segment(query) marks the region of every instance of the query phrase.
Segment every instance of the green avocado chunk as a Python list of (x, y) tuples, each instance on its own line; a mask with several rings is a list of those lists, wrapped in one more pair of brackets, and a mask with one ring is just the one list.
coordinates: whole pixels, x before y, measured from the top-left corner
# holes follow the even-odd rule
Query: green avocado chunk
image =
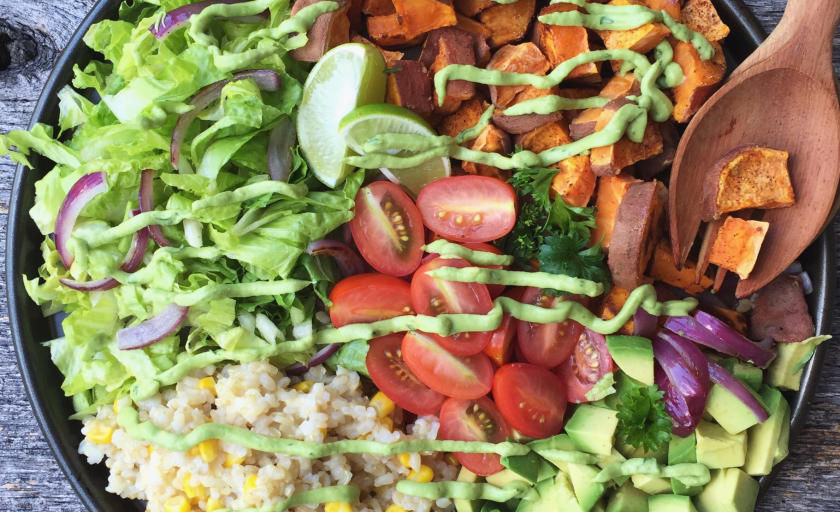
[[(605, 456), (601, 456), (601, 461), (596, 464), (602, 469), (611, 464), (624, 462), (628, 459), (615, 448), (613, 448), (610, 455)], [(629, 481), (629, 476), (620, 476), (613, 479), (619, 486), (623, 485), (628, 479)]]
[(505, 469), (494, 474), (485, 477), (486, 482), (497, 487), (502, 488), (512, 482), (523, 482), (529, 485), (534, 485), (531, 481), (510, 469)]
[(831, 336), (817, 336), (805, 340), (799, 343), (777, 343), (777, 356), (771, 364), (766, 375), (766, 383), (774, 387), (798, 391), (800, 387), (802, 368), (810, 360), (819, 344), (831, 338)]
[(582, 510), (586, 512), (591, 510), (604, 494), (606, 487), (604, 483), (593, 482), (593, 480), (598, 474), (600, 470), (593, 466), (576, 464), (568, 464), (568, 472), (573, 488), (575, 495)]
[(759, 482), (737, 468), (727, 468), (711, 471), (711, 479), (702, 492), (694, 497), (694, 503), (699, 512), (753, 512), (755, 507), (759, 490)]
[[(688, 436), (684, 438), (673, 435), (668, 445), (668, 465), (672, 465), (684, 463), (697, 463), (696, 450), (696, 437), (694, 431)], [(684, 496), (693, 496), (702, 491), (703, 486), (687, 486), (675, 479), (671, 479), (671, 486), (674, 494)]]
[(626, 482), (619, 489), (613, 497), (608, 502), (606, 512), (649, 512), (648, 495), (634, 487), (630, 482)]
[(666, 495), (658, 495), (648, 497), (649, 512), (697, 512), (691, 500), (688, 496)]
[(536, 485), (535, 489), (539, 495), (539, 498), (535, 500), (522, 500), (516, 510), (516, 512), (584, 512), (581, 508), (576, 498), (572, 484), (568, 476), (564, 473), (560, 471), (554, 479), (547, 479), (540, 482)]
[(791, 409), (789, 406), (785, 412), (782, 422), (782, 428), (778, 443), (777, 444), (773, 464), (775, 465), (779, 463), (787, 457), (789, 453), (790, 425), (791, 425)]
[(759, 368), (750, 364), (742, 362), (736, 358), (729, 358), (723, 360), (719, 363), (722, 367), (731, 373), (742, 382), (754, 391), (758, 392), (763, 380), (763, 371)]
[(567, 423), (565, 429), (571, 440), (578, 450), (601, 455), (610, 455), (615, 439), (615, 433), (618, 425), (617, 412), (584, 404), (579, 406)]
[(707, 413), (730, 434), (738, 434), (759, 423), (758, 419), (755, 415), (745, 404), (729, 391), (723, 387), (717, 384), (713, 384), (710, 388), (706, 404), (705, 412)]
[(642, 337), (636, 336), (606, 335), (607, 346), (611, 356), (620, 369), (632, 378), (641, 382), (646, 385), (654, 385), (654, 360), (651, 340)]
[(646, 387), (647, 385), (633, 378), (624, 372), (622, 371), (616, 373), (616, 388), (619, 395), (623, 394), (627, 394), (638, 388)]
[(773, 388), (764, 385), (759, 392), (771, 411), (770, 417), (765, 423), (756, 425), (749, 429), (747, 437), (747, 447), (746, 458), (743, 470), (751, 476), (761, 476), (769, 474), (773, 466), (777, 448), (782, 432), (784, 419), (789, 410), (789, 405), (780, 392)]
[(671, 479), (665, 478), (652, 477), (641, 474), (634, 474), (631, 478), (632, 484), (638, 489), (650, 495), (655, 495), (672, 492)]
[(540, 466), (543, 461), (541, 457), (536, 453), (532, 451), (524, 455), (518, 456), (501, 457), (501, 461), (502, 465), (531, 483), (535, 484), (540, 480), (539, 475)]
[(746, 432), (733, 435), (729, 433), (721, 426), (701, 420), (695, 430), (696, 440), (696, 456), (697, 462), (706, 466), (711, 469), (738, 467), (743, 466), (746, 456)]
[[(454, 504), (457, 512), (480, 512), (485, 502), (484, 500), (474, 500), (454, 499)], [(480, 477), (466, 468), (465, 467), (461, 467), (457, 480), (458, 482), (474, 483), (478, 482)]]

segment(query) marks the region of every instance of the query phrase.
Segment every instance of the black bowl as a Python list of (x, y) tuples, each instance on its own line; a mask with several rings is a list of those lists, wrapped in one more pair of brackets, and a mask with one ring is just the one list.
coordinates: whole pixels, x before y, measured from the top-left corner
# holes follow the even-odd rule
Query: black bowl
[[(50, 167), (46, 160), (34, 155), (29, 158), (36, 169), (30, 170), (18, 165), (14, 182), (8, 223), (7, 264), (8, 302), (11, 328), (21, 373), (38, 423), (61, 468), (84, 504), (93, 512), (125, 512), (146, 510), (142, 502), (123, 499), (106, 491), (108, 471), (104, 465), (91, 466), (76, 452), (82, 439), (81, 424), (67, 419), (74, 412), (71, 400), (61, 392), (62, 376), (52, 363), (49, 350), (42, 344), (60, 335), (60, 321), (55, 318), (44, 319), (39, 308), (28, 297), (22, 284), (22, 275), (36, 276), (41, 260), (39, 247), (43, 238), (27, 213), (34, 203), (34, 184)], [(58, 120), (58, 91), (72, 80), (74, 63), (83, 64), (102, 57), (83, 45), (82, 38), (91, 25), (105, 19), (116, 18), (121, 0), (101, 0), (92, 10), (79, 28), (58, 60), (35, 109), (30, 126), (37, 122), (55, 126)], [(802, 257), (805, 268), (814, 279), (815, 291), (809, 297), (810, 310), (815, 319), (817, 332), (822, 334), (829, 333), (834, 303), (836, 250), (832, 223)], [(742, 0), (715, 0), (721, 19), (732, 28), (725, 47), (731, 70), (757, 48), (767, 34)], [(824, 343), (806, 367), (801, 392), (787, 396), (793, 407), (792, 416), (791, 443), (795, 441), (806, 420), (809, 403), (815, 392), (827, 347)], [(761, 496), (765, 494), (783, 465), (778, 465), (771, 474), (761, 479)]]

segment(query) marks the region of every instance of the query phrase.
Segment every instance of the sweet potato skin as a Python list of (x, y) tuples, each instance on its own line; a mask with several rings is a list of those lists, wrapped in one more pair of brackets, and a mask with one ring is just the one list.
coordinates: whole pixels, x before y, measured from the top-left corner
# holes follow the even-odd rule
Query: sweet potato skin
[(455, 25), (457, 21), (454, 7), (451, 0), (394, 0), (394, 8), (399, 15), (406, 33), (406, 37), (410, 39), (438, 28)]
[[(442, 120), (437, 127), (438, 134), (454, 137), (464, 130), (475, 126), (478, 122), (486, 107), (482, 98), (476, 96), (466, 101), (462, 102), (458, 110)], [(467, 142), (464, 147), (469, 147), (473, 142)]]
[[(514, 116), (508, 116), (502, 111), (494, 111), (493, 119), (495, 124), (511, 134), (520, 134), (528, 132), (548, 123), (562, 119), (562, 111), (557, 111), (547, 114), (530, 114)], [(517, 94), (511, 104), (514, 105), (529, 100), (544, 97), (550, 95), (556, 95), (559, 90), (556, 86), (550, 89), (538, 89), (531, 86), (525, 86), (525, 89)]]
[[(604, 297), (598, 313), (600, 318), (607, 320), (614, 318), (621, 310), (629, 297), (631, 292), (619, 286), (613, 286), (610, 290)], [(620, 328), (616, 334), (629, 335), (633, 335), (635, 325), (632, 318)]]
[(659, 130), (662, 137), (663, 145), (663, 152), (636, 163), (637, 176), (645, 180), (649, 180), (672, 165), (675, 158), (676, 152), (679, 142), (679, 133), (677, 132), (675, 123), (672, 118), (662, 123), (658, 123)]
[(606, 176), (597, 178), (598, 183), (597, 187), (595, 221), (596, 227), (591, 231), (590, 246), (595, 245), (598, 241), (602, 242), (602, 250), (608, 252), (612, 237), (617, 210), (628, 189), (632, 184), (642, 182), (623, 172), (617, 176)]
[(608, 257), (608, 265), (612, 273), (615, 284), (631, 291), (644, 283), (644, 272), (663, 230), (664, 220), (664, 207), (659, 198), (655, 181), (631, 184), (617, 210), (613, 234)]
[(721, 41), (728, 36), (730, 30), (728, 26), (722, 22), (711, 0), (688, 0), (681, 11), (680, 19), (683, 24), (693, 31), (698, 32), (711, 42), (717, 42)]
[(616, 75), (607, 82), (598, 94), (599, 96), (613, 100), (618, 99), (623, 99), (629, 95), (633, 95), (637, 96), (641, 95), (640, 84), (635, 74), (631, 72), (623, 76)]
[(507, 44), (521, 40), (526, 34), (535, 10), (535, 0), (519, 0), (509, 4), (499, 4), (482, 11), (479, 15), (479, 21), (490, 30), (492, 35), (488, 40), (489, 45), (493, 50)]
[[(508, 155), (513, 149), (509, 135), (504, 131), (490, 123), (482, 132), (472, 145), (471, 149), (484, 152)], [(462, 165), (463, 170), (468, 174), (478, 175), (496, 178), (505, 181), (511, 179), (511, 171), (487, 165), (464, 161)]]
[[(307, 33), (308, 39), (307, 44), (290, 52), (293, 59), (302, 62), (316, 62), (329, 50), (344, 43), (348, 43), (350, 39), (350, 21), (347, 14), (350, 6), (349, 0), (339, 0), (339, 10), (321, 14)], [(291, 12), (292, 17), (303, 8), (325, 0), (299, 0), (293, 6)]]
[[(475, 65), (474, 39), (471, 34), (458, 30), (454, 30), (447, 33), (438, 40), (439, 51), (429, 70), (434, 74), (450, 65), (456, 64), (467, 65)], [(466, 100), (475, 95), (475, 83), (465, 80), (451, 80), (447, 82), (446, 95), (459, 100)]]
[(389, 73), (387, 77), (386, 102), (412, 110), (422, 117), (426, 118), (430, 116), (433, 110), (431, 77), (425, 66), (420, 61), (404, 60), (398, 60), (391, 63), (391, 68), (400, 68), (400, 70)]
[(393, 67), (392, 62), (400, 60), (404, 57), (404, 52), (384, 50), (366, 38), (356, 33), (351, 35), (350, 42), (369, 45), (378, 49), (382, 54), (389, 67)]
[(800, 342), (814, 335), (815, 328), (806, 303), (801, 279), (795, 275), (782, 274), (765, 286), (755, 299), (755, 304), (749, 327), (749, 337), (758, 341), (770, 336), (778, 342), (791, 343)]
[[(549, 25), (535, 20), (533, 40), (549, 60), (552, 69), (573, 57), (590, 50), (589, 35), (585, 27), (573, 27)], [(585, 80), (595, 77), (599, 78), (600, 68), (600, 63), (587, 63), (576, 67), (568, 76), (567, 80), (581, 79)], [(574, 11), (579, 8), (571, 4), (559, 3), (545, 7), (540, 11), (539, 16), (553, 13)]]
[(706, 176), (703, 201), (702, 217), (704, 221), (708, 222), (730, 212), (753, 208), (766, 209), (789, 207), (793, 206), (795, 198), (787, 167), (788, 152), (775, 150), (754, 145), (743, 145), (733, 149), (714, 163)]
[[(498, 50), (489, 61), (487, 69), (513, 73), (527, 73), (544, 76), (550, 67), (549, 62), (534, 43), (527, 42), (517, 45), (506, 45)], [(498, 108), (503, 110), (512, 104), (517, 94), (526, 89), (526, 85), (514, 85), (510, 86), (489, 86), (492, 103)]]
[(576, 141), (581, 139), (596, 132), (596, 128), (603, 109), (599, 108), (591, 108), (583, 111), (574, 118), (570, 125), (570, 134), (572, 139)]
[(483, 11), (497, 4), (490, 0), (453, 0), (454, 5), (456, 12), (470, 18), (475, 17)]
[(678, 123), (688, 123), (707, 99), (716, 91), (723, 79), (726, 72), (726, 63), (721, 46), (717, 43), (710, 43), (715, 50), (714, 58), (703, 62), (694, 46), (689, 43), (680, 41), (674, 49), (674, 60), (683, 70), (685, 81), (672, 89), (674, 97), (674, 118)]
[(549, 191), (550, 198), (554, 199), (557, 195), (561, 196), (566, 204), (575, 207), (582, 207), (588, 204), (595, 189), (597, 180), (591, 169), (590, 160), (588, 156), (577, 155), (548, 166), (559, 170), (552, 180)]
[(673, 253), (669, 242), (664, 238), (657, 243), (654, 252), (649, 275), (654, 280), (661, 281), (684, 290), (691, 295), (696, 295), (711, 287), (713, 283), (713, 279), (707, 275), (702, 276), (699, 284), (695, 284), (695, 270), (696, 266), (695, 261), (688, 259), (681, 270), (677, 270), (674, 262)]
[(737, 273), (741, 279), (747, 279), (754, 266), (759, 254), (760, 248), (769, 227), (768, 223), (759, 221), (745, 220), (735, 217), (728, 217), (724, 223), (712, 248), (710, 256), (710, 262), (724, 269)]

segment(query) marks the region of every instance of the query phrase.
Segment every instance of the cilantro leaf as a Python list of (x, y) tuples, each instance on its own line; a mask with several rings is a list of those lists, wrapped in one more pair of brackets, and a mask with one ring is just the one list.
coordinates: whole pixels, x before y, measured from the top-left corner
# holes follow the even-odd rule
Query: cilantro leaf
[(545, 236), (546, 213), (544, 208), (534, 202), (523, 202), (515, 226), (506, 238), (504, 243), (503, 250), (505, 254), (512, 255), (517, 266), (525, 270), (532, 270), (531, 260), (536, 259)]
[(551, 206), (549, 213), (549, 223), (558, 229), (562, 234), (569, 235), (575, 233), (581, 238), (588, 240), (590, 237), (590, 229), (595, 228), (596, 226), (594, 214), (596, 209), (595, 207), (573, 207), (566, 205), (561, 197), (557, 197)]
[(609, 286), (610, 276), (604, 265), (604, 255), (601, 251), (600, 242), (591, 248), (586, 248), (588, 238), (583, 238), (574, 230), (570, 235), (552, 235), (545, 238), (544, 243), (539, 249), (540, 270), (555, 274), (560, 274), (602, 283), (606, 286)]
[(663, 401), (664, 392), (654, 385), (646, 387), (641, 387), (620, 395), (621, 403), (618, 407), (618, 420), (617, 437), (623, 438), (623, 442), (636, 448), (643, 446), (646, 451), (656, 451), (664, 443), (668, 442), (671, 438), (671, 418), (665, 410), (665, 405)]
[[(531, 196), (537, 205), (539, 205), (543, 211), (548, 211), (551, 207), (551, 202), (549, 194), (551, 183), (553, 179), (558, 173), (560, 169), (540, 168), (524, 168), (517, 171), (508, 181), (514, 188), (519, 195), (524, 195)], [(515, 149), (514, 153), (521, 151), (520, 147)]]

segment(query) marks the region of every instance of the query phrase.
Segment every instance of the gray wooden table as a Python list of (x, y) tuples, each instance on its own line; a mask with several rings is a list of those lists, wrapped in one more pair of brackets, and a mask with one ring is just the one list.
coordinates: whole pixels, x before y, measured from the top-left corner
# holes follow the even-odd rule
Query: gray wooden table
[[(20, 378), (10, 337), (8, 313), (5, 302), (6, 282), (0, 277), (0, 511), (48, 511), (81, 512), (85, 510), (58, 468), (33, 417)], [(57, 57), (95, 0), (0, 0), (0, 131), (25, 128), (46, 79)], [(765, 511), (840, 511), (840, 352), (834, 342), (803, 435), (793, 449), (781, 476), (758, 510)], [(14, 167), (8, 159), (0, 159), (0, 248), (6, 248), (6, 225)], [(769, 32), (779, 22), (786, 0), (747, 0)], [(840, 39), (835, 39), (835, 69), (840, 70)], [(834, 314), (833, 333), (840, 334), (840, 307)], [(4, 252), (0, 252), (0, 275), (5, 277)]]

